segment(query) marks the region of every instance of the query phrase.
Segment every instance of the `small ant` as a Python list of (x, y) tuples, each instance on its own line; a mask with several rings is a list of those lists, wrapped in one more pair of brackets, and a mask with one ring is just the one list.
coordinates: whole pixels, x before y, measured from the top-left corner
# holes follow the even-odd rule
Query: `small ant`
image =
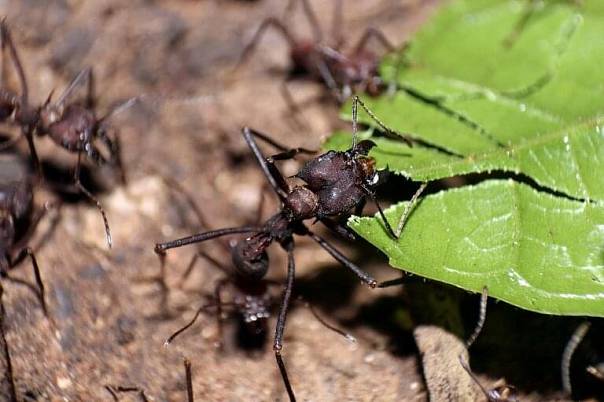
[[(289, 46), (293, 74), (299, 74), (318, 81), (327, 87), (338, 102), (343, 103), (353, 94), (363, 92), (375, 96), (381, 93), (385, 87), (384, 83), (379, 75), (378, 70), (380, 60), (378, 55), (366, 49), (370, 39), (375, 38), (389, 53), (397, 49), (385, 36), (381, 31), (371, 27), (366, 30), (350, 53), (343, 53), (341, 49), (344, 43), (341, 31), (342, 11), (342, 0), (336, 0), (332, 25), (333, 39), (333, 44), (327, 45), (323, 43), (323, 33), (318, 21), (317, 17), (308, 0), (301, 0), (304, 13), (313, 30), (313, 39), (297, 39), (283, 21), (275, 17), (269, 17), (263, 21), (250, 42), (246, 45), (236, 66), (235, 71), (249, 58), (265, 32), (271, 26), (285, 38)], [(284, 84), (283, 94), (290, 107), (295, 108), (292, 96)], [(290, 0), (286, 10), (289, 11), (295, 4), (296, 0)], [(286, 84), (291, 77), (286, 80)]]
[[(516, 388), (514, 386), (505, 384), (496, 386), (488, 390), (482, 385), (460, 353), (459, 360), (461, 365), (468, 374), (481, 390), (489, 402), (519, 402)], [(486, 318), (488, 295), (488, 290), (486, 286), (482, 290), (479, 311), (479, 318), (476, 326), (472, 333), (466, 342), (466, 349), (469, 349), (479, 336), (483, 328)]]
[[(52, 92), (42, 106), (33, 107), (29, 104), (27, 83), (24, 71), (5, 19), (0, 22), (0, 38), (3, 51), (7, 48), (18, 77), (22, 93), (19, 95), (4, 87), (0, 87), (0, 122), (8, 122), (21, 128), (21, 134), (15, 138), (2, 145), (2, 148), (12, 145), (22, 136), (26, 137), (34, 166), (39, 176), (43, 173), (33, 140), (34, 134), (38, 136), (48, 135), (54, 143), (72, 153), (77, 153), (77, 161), (73, 177), (75, 188), (94, 203), (101, 214), (104, 223), (107, 243), (111, 248), (112, 242), (108, 221), (104, 210), (100, 203), (80, 181), (81, 160), (83, 152), (97, 165), (109, 164), (119, 170), (121, 182), (125, 184), (125, 175), (121, 160), (119, 138), (115, 129), (111, 128), (106, 121), (118, 108), (111, 111), (101, 118), (96, 116), (95, 105), (94, 76), (91, 68), (84, 69), (75, 77), (55, 102), (51, 104)], [(77, 88), (84, 85), (88, 88), (84, 102), (68, 102)], [(95, 143), (96, 139), (101, 141), (109, 153), (109, 157), (104, 156)]]
[[(222, 330), (223, 308), (227, 307), (234, 313), (240, 316), (246, 342), (253, 342), (260, 339), (267, 331), (268, 320), (275, 305), (275, 297), (271, 294), (270, 288), (283, 285), (278, 282), (264, 278), (269, 266), (268, 256), (265, 251), (257, 260), (248, 261), (246, 255), (242, 250), (247, 247), (245, 240), (237, 242), (219, 242), (226, 253), (230, 254), (234, 269), (202, 250), (197, 251), (183, 275), (183, 281), (189, 276), (199, 258), (203, 258), (227, 275), (218, 281), (209, 302), (199, 308), (191, 321), (171, 335), (165, 342), (166, 346), (195, 323), (201, 313), (214, 309), (217, 318), (219, 343), (223, 340)], [(180, 192), (186, 197), (187, 204), (191, 206), (201, 225), (206, 226), (202, 212), (193, 199), (179, 183), (168, 178), (164, 178), (165, 183)], [(296, 400), (294, 395), (285, 366), (280, 355), (276, 355), (277, 362), (285, 386), (291, 400)], [(322, 325), (354, 342), (355, 338), (324, 321), (308, 303), (304, 302), (314, 316)], [(232, 292), (232, 301), (225, 302), (222, 295), (225, 288), (230, 285)], [(263, 204), (263, 198), (261, 196), (256, 217), (260, 220)]]
[[(0, 278), (25, 286), (35, 293), (39, 301), (45, 316), (49, 316), (45, 300), (45, 291), (34, 251), (26, 245), (45, 212), (45, 208), (34, 215), (32, 183), (24, 163), (16, 155), (6, 154), (0, 154)], [(0, 280), (0, 330), (5, 370), (5, 378), (12, 400), (17, 401), (12, 371), (9, 348), (4, 333), (5, 310), (2, 300), (4, 289)], [(20, 265), (28, 256), (31, 260), (36, 286), (24, 280), (9, 276), (9, 272)]]

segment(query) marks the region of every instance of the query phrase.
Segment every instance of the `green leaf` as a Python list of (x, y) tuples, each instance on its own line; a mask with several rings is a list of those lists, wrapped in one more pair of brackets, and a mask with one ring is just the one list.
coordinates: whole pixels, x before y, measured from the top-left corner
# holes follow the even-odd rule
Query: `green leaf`
[[(442, 192), (424, 198), (411, 215), (399, 240), (392, 239), (384, 229), (380, 218), (351, 218), (349, 225), (362, 236), (374, 244), (389, 257), (391, 265), (409, 272), (478, 292), (486, 285), (490, 295), (525, 309), (543, 313), (571, 315), (604, 316), (604, 205), (570, 200), (537, 191), (526, 185), (510, 180), (490, 180), (480, 184)], [(401, 203), (385, 211), (390, 223), (397, 222), (407, 203)]]
[[(564, 1), (535, 2), (502, 0), (454, 1), (416, 36), (406, 57), (406, 65), (395, 78), (401, 90), (394, 95), (365, 100), (369, 108), (388, 125), (435, 147), (417, 147), (411, 152), (406, 145), (390, 141), (381, 142), (373, 154), (379, 165), (421, 181), (433, 180), (456, 175), (497, 170), (525, 174), (542, 186), (578, 199), (604, 200), (604, 187), (598, 173), (604, 171), (604, 41), (604, 10), (595, 0), (585, 2), (583, 9)], [(383, 64), (382, 72), (386, 81), (394, 76), (398, 57), (392, 57)], [(528, 4), (537, 4), (521, 30), (514, 36), (515, 29), (526, 14)], [(361, 120), (369, 124), (375, 124), (366, 114), (360, 113)]]
[[(389, 57), (382, 63), (382, 78), (397, 83), (397, 93), (362, 100), (385, 124), (418, 140), (411, 149), (404, 142), (378, 137), (372, 138), (378, 145), (370, 151), (380, 169), (387, 169), (418, 181), (430, 181), (472, 173), (508, 172), (534, 187), (514, 181), (486, 181), (478, 185), (446, 191), (425, 198), (413, 212), (398, 242), (388, 236), (379, 218), (353, 218), (349, 225), (388, 256), (391, 266), (477, 292), (487, 285), (490, 295), (526, 309), (550, 314), (604, 316), (604, 179), (604, 39), (604, 1), (586, 0), (580, 3), (567, 0), (458, 0), (449, 2), (414, 38), (407, 53)], [(350, 134), (337, 133), (326, 146), (343, 149), (350, 145)], [(402, 202), (387, 212), (391, 225), (396, 223), (406, 204)], [(360, 109), (359, 119), (373, 128), (377, 124)], [(350, 120), (350, 103), (344, 109), (344, 116)]]

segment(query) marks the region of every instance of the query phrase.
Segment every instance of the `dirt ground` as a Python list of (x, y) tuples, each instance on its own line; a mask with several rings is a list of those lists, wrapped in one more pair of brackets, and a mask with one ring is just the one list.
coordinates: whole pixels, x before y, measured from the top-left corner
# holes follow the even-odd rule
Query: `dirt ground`
[[(170, 291), (166, 301), (157, 285), (147, 280), (160, 272), (153, 244), (201, 230), (184, 201), (162, 181), (161, 176), (173, 178), (192, 193), (212, 229), (254, 222), (264, 181), (239, 132), (243, 125), (256, 128), (287, 144), (315, 149), (333, 129), (347, 126), (338, 120), (336, 106), (327, 102), (311, 102), (303, 109), (304, 131), (293, 125), (279, 89), (288, 67), (286, 43), (275, 33), (267, 35), (256, 56), (233, 79), (229, 73), (244, 46), (265, 16), (281, 14), (286, 2), (278, 0), (241, 1), (233, 0), (131, 0), (0, 0), (1, 15), (6, 15), (26, 71), (32, 102), (42, 102), (53, 89), (58, 94), (84, 66), (93, 66), (100, 111), (136, 95), (142, 100), (112, 119), (112, 124), (120, 129), (128, 186), (118, 186), (108, 170), (90, 168), (111, 225), (114, 247), (107, 251), (100, 215), (86, 200), (69, 198), (41, 224), (33, 243), (38, 243), (55, 216), (59, 223), (37, 252), (51, 317), (45, 318), (31, 292), (9, 283), (5, 284), (6, 328), (19, 396), (28, 401), (111, 401), (106, 385), (140, 387), (151, 401), (185, 401), (184, 356), (192, 361), (196, 401), (287, 401), (271, 348), (272, 329), (262, 348), (247, 349), (238, 344), (236, 323), (226, 320), (223, 351), (216, 348), (217, 330), (214, 316), (202, 316), (197, 324), (167, 347), (162, 346), (169, 335), (189, 321), (222, 274), (204, 261), (184, 284), (180, 278), (196, 248), (188, 247), (169, 252), (167, 282)], [(296, 247), (297, 289), (326, 319), (357, 337), (356, 344), (323, 327), (305, 307), (295, 305), (288, 316), (283, 356), (299, 401), (427, 401), (427, 391), (410, 323), (430, 286), (418, 280), (407, 289), (370, 290), (309, 241), (300, 238)], [(471, 361), (485, 385), (502, 377), (519, 386), (524, 401), (562, 400), (556, 360), (578, 320), (553, 320), (494, 303), (488, 325)], [(349, 45), (369, 26), (379, 27), (395, 43), (402, 43), (433, 12), (438, 1), (345, 0), (345, 33)], [(337, 247), (381, 280), (396, 276), (382, 257), (365, 244), (354, 246), (336, 240)], [(75, 163), (73, 156), (54, 147), (47, 139), (39, 139), (40, 152), (49, 171), (68, 172)], [(270, 278), (283, 280), (286, 260), (277, 246), (271, 256)], [(446, 288), (464, 300), (470, 313), (461, 320), (466, 329), (473, 327), (477, 298)], [(294, 82), (292, 89), (297, 100), (311, 98), (322, 89), (310, 83)], [(326, 27), (331, 13), (330, 2), (312, 1)], [(221, 248), (209, 242), (201, 247), (223, 262), (230, 261)], [(302, 34), (309, 32), (297, 9), (289, 25)], [(35, 193), (38, 206), (57, 195), (43, 189)], [(269, 197), (261, 215), (265, 218), (278, 207), (273, 198)], [(31, 279), (29, 267), (25, 263), (14, 275)], [(298, 165), (289, 161), (282, 169), (292, 174)], [(518, 318), (526, 321), (527, 331), (519, 331)], [(120, 400), (138, 400), (135, 394), (123, 394)], [(416, 323), (436, 320), (414, 317)]]

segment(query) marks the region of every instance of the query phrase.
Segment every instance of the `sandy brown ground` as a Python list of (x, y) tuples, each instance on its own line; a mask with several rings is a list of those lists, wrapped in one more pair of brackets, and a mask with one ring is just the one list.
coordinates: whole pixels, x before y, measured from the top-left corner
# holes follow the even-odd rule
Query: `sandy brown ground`
[[(192, 360), (195, 392), (198, 401), (285, 401), (286, 397), (270, 346), (271, 332), (264, 351), (246, 352), (236, 346), (233, 325), (226, 327), (224, 353), (215, 349), (216, 327), (213, 316), (204, 318), (168, 348), (162, 346), (165, 339), (190, 319), (201, 302), (200, 293), (212, 291), (218, 272), (205, 262), (182, 287), (179, 279), (195, 249), (186, 247), (168, 254), (169, 299), (163, 304), (158, 287), (142, 280), (158, 273), (159, 264), (153, 252), (153, 243), (192, 233), (183, 216), (186, 206), (176, 201), (156, 173), (174, 178), (191, 191), (213, 228), (238, 225), (254, 220), (263, 180), (238, 131), (245, 125), (257, 128), (286, 143), (315, 149), (332, 129), (340, 126), (335, 105), (313, 102), (303, 113), (309, 128), (303, 132), (293, 128), (279, 91), (288, 63), (286, 43), (275, 34), (268, 34), (257, 55), (230, 85), (225, 84), (226, 72), (233, 66), (242, 47), (265, 16), (281, 14), (285, 2), (277, 0), (243, 1), (150, 1), (16, 0), (0, 2), (22, 55), (33, 100), (40, 103), (52, 89), (60, 91), (83, 66), (93, 65), (101, 110), (130, 97), (143, 95), (143, 101), (112, 119), (121, 132), (129, 185), (125, 188), (112, 184), (100, 196), (109, 215), (115, 248), (106, 251), (100, 218), (95, 209), (85, 202), (63, 204), (57, 229), (37, 253), (48, 294), (51, 319), (45, 319), (29, 291), (6, 284), (7, 330), (19, 395), (27, 400), (80, 401), (112, 400), (104, 388), (105, 384), (138, 386), (154, 401), (184, 401), (183, 355)], [(377, 292), (364, 287), (317, 247), (302, 238), (295, 250), (301, 287), (323, 316), (357, 336), (355, 345), (321, 326), (306, 308), (293, 308), (288, 317), (284, 355), (295, 390), (300, 401), (424, 401), (427, 397), (404, 305), (398, 305), (399, 289)], [(401, 43), (432, 13), (436, 1), (347, 1), (345, 27), (350, 43), (369, 25), (380, 27), (394, 43)], [(386, 266), (384, 259), (366, 247), (357, 250), (340, 242), (336, 243), (352, 258), (382, 280), (396, 275)], [(43, 139), (38, 142), (44, 159), (69, 168), (75, 160)], [(278, 250), (272, 254), (271, 278), (281, 279), (285, 270), (283, 254)], [(294, 84), (295, 98), (305, 99), (321, 90), (312, 84)], [(313, 1), (324, 24), (330, 15), (328, 2)], [(219, 248), (207, 243), (204, 247), (226, 263), (228, 258)], [(308, 30), (297, 11), (291, 25), (301, 32)], [(36, 195), (39, 204), (54, 196), (45, 191)], [(277, 207), (273, 200), (264, 208), (264, 218)], [(298, 165), (289, 162), (283, 169), (290, 174)], [(31, 278), (26, 264), (18, 275)], [(124, 396), (122, 400), (136, 400), (135, 396)], [(159, 314), (168, 309), (170, 317)]]

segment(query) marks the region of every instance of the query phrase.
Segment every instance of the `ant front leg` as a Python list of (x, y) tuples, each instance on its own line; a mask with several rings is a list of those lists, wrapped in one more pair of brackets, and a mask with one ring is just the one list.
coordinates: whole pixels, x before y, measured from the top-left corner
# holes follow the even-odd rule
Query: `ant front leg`
[(112, 239), (109, 225), (107, 217), (105, 212), (100, 202), (91, 192), (84, 187), (80, 180), (81, 160), (81, 149), (78, 152), (76, 167), (74, 173), (74, 183), (77, 189), (80, 191), (95, 204), (100, 213), (102, 217), (105, 229), (106, 240), (109, 248), (113, 247), (112, 246)]
[(385, 215), (377, 199), (372, 191), (364, 185), (360, 186), (366, 194), (374, 203), (375, 204), (387, 230), (391, 237), (395, 238), (393, 239), (398, 239), (398, 235), (395, 233)]
[(316, 242), (334, 258), (344, 266), (354, 272), (364, 283), (368, 284), (371, 288), (375, 288), (377, 285), (377, 281), (370, 275), (364, 271), (346, 257), (338, 250), (322, 238), (304, 227), (304, 232), (302, 233), (309, 236)]
[(125, 169), (123, 163), (121, 152), (121, 144), (120, 137), (116, 129), (111, 129), (113, 134), (112, 138), (108, 136), (107, 132), (109, 128), (105, 126), (104, 122), (101, 122), (98, 129), (96, 133), (99, 138), (105, 145), (108, 149), (110, 154), (110, 163), (113, 168), (117, 168), (121, 182), (124, 186), (126, 183), (126, 174)]
[(252, 151), (263, 172), (269, 183), (282, 202), (286, 199), (289, 188), (284, 178), (272, 161), (264, 157), (253, 137), (254, 136), (266, 140), (270, 143), (275, 143), (266, 136), (260, 133), (245, 127), (242, 131), (242, 133), (246, 142)]
[(295, 263), (293, 251), (294, 245), (293, 239), (290, 239), (285, 246), (288, 256), (288, 266), (286, 283), (278, 315), (273, 348), (278, 366), (288, 395), (291, 402), (295, 402), (296, 398), (289, 380), (285, 365), (282, 358), (281, 353), (283, 346), (283, 339), (286, 317), (293, 289), (295, 274)]
[[(9, 53), (18, 77), (19, 82), (21, 89), (21, 108), (28, 108), (28, 87), (21, 61), (13, 41), (8, 27), (6, 22), (6, 18), (3, 18), (0, 22), (0, 38), (2, 51), (8, 46)], [(3, 69), (4, 65), (2, 57), (2, 73), (4, 73)], [(4, 78), (3, 74), (0, 78)]]

